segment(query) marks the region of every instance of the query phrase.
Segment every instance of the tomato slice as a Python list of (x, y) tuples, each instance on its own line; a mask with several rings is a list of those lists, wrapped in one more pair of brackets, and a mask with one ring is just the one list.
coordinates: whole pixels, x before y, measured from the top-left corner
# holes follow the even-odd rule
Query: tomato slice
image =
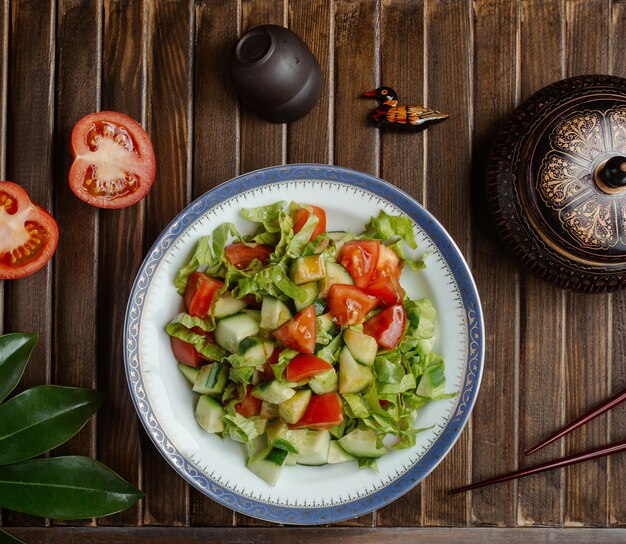
[(72, 191), (82, 200), (89, 204), (102, 208), (123, 208), (136, 203), (146, 196), (152, 185), (156, 174), (156, 167), (154, 151), (149, 137), (139, 123), (122, 113), (106, 111), (89, 114), (79, 120), (73, 130), (71, 137), (71, 149), (74, 160), (69, 173), (69, 181)]
[(358, 287), (365, 289), (369, 283), (377, 265), (381, 245), (379, 241), (367, 241), (354, 240), (346, 242), (342, 247), (339, 258), (339, 262), (350, 274)]
[(267, 245), (259, 244), (255, 246), (248, 246), (242, 243), (235, 243), (225, 247), (225, 256), (229, 262), (239, 269), (245, 269), (256, 259), (264, 263), (269, 258), (270, 254), (274, 251), (273, 247)]
[(283, 344), (286, 348), (293, 349), (302, 353), (313, 353), (315, 349), (315, 342), (317, 334), (317, 326), (316, 315), (314, 305), (310, 305), (273, 332), (273, 336)]
[(379, 254), (378, 263), (374, 272), (366, 289), (367, 292), (380, 298), (385, 304), (390, 305), (402, 302), (404, 297), (404, 290), (400, 284), (400, 260), (396, 253), (392, 250), (381, 244)]
[(0, 280), (21, 278), (32, 274), (40, 269), (50, 260), (56, 249), (59, 235), (57, 223), (52, 216), (31, 201), (24, 189), (15, 183), (6, 181), (0, 181)]
[(249, 384), (246, 390), (246, 395), (243, 401), (235, 405), (235, 409), (241, 416), (247, 417), (256, 416), (260, 414), (262, 405), (262, 400), (252, 396), (251, 393), (253, 386)]
[(342, 406), (339, 394), (335, 392), (318, 395), (313, 394), (305, 412), (301, 419), (294, 424), (289, 425), (290, 428), (300, 428), (304, 427), (317, 430), (328, 429), (335, 425), (340, 424), (343, 420)]
[(369, 294), (362, 289), (353, 285), (341, 284), (333, 284), (330, 288), (327, 298), (328, 307), (330, 311), (335, 317), (339, 325), (350, 325), (362, 323), (369, 312), (375, 308), (378, 303), (378, 298)]
[(273, 370), (272, 365), (276, 364), (279, 360), (279, 355), (283, 350), (279, 348), (274, 348), (272, 353), (266, 362), (263, 368), (262, 381), (270, 381), (276, 378)]
[(189, 276), (184, 295), (184, 302), (187, 313), (193, 316), (204, 318), (210, 313), (213, 300), (224, 284), (220, 281), (200, 272), (194, 272)]
[(200, 367), (203, 364), (204, 360), (193, 344), (184, 341), (176, 337), (170, 337), (172, 351), (176, 360), (183, 364), (196, 368)]
[(404, 333), (406, 322), (406, 313), (403, 304), (396, 304), (385, 309), (373, 317), (364, 324), (364, 333), (375, 338), (379, 346), (388, 349), (394, 349)]
[(305, 380), (313, 376), (327, 371), (333, 368), (331, 364), (317, 356), (309, 354), (300, 353), (290, 360), (286, 368), (285, 375), (287, 380), (293, 382), (297, 382)]
[(313, 240), (317, 236), (325, 232), (326, 230), (326, 215), (324, 210), (318, 206), (310, 205), (303, 205), (295, 210), (294, 224), (294, 233), (298, 233), (305, 225), (312, 212), (318, 217), (318, 221), (311, 235), (309, 240)]

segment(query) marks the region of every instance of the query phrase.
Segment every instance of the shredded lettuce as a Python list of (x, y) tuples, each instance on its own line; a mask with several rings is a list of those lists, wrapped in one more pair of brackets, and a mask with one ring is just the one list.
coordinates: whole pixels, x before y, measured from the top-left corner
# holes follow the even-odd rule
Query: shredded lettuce
[(277, 380), (282, 380), (283, 374), (285, 369), (293, 357), (295, 357), (298, 353), (297, 351), (288, 349), (284, 349), (279, 356), (278, 362), (272, 365), (272, 369)]
[(384, 241), (397, 237), (401, 238), (414, 250), (417, 246), (413, 229), (413, 221), (407, 216), (397, 216), (389, 215), (385, 212), (381, 210), (378, 217), (372, 217), (366, 227), (365, 237), (366, 236)]
[(265, 206), (253, 208), (243, 208), (240, 213), (241, 217), (252, 222), (261, 223), (267, 233), (276, 233), (281, 231), (279, 220), (281, 214), (284, 214), (284, 209), (286, 205), (286, 201), (279, 201), (273, 204)]
[(197, 351), (206, 358), (213, 361), (220, 361), (230, 354), (223, 348), (210, 342), (206, 336), (195, 332), (190, 328), (196, 325), (189, 324), (189, 319), (193, 320), (198, 319), (183, 313), (178, 315), (171, 323), (166, 326), (166, 332), (171, 336), (178, 338), (183, 341), (193, 344)]
[(228, 433), (231, 439), (240, 442), (247, 443), (261, 435), (265, 429), (266, 421), (258, 417), (245, 417), (236, 412), (227, 414), (222, 417), (226, 427), (225, 433)]
[(194, 253), (189, 262), (185, 266), (180, 268), (174, 282), (175, 285), (179, 294), (183, 296), (187, 283), (188, 277), (202, 265), (207, 265), (213, 262), (213, 257), (210, 243), (211, 237), (209, 236), (203, 236), (198, 242)]

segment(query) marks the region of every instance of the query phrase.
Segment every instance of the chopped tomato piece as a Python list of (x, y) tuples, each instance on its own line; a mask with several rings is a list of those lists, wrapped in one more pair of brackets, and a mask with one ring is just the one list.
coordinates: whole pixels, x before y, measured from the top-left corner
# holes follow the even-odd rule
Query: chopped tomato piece
[(200, 367), (203, 363), (204, 360), (201, 355), (196, 349), (193, 344), (184, 341), (176, 337), (171, 336), (170, 339), (173, 353), (176, 360), (183, 364), (196, 368)]
[(255, 246), (248, 246), (242, 243), (235, 243), (225, 247), (225, 256), (229, 262), (239, 269), (246, 269), (255, 259), (264, 263), (269, 257), (274, 250), (274, 248), (270, 246), (262, 244), (259, 244)]
[(32, 274), (45, 266), (55, 252), (57, 246), (59, 235), (57, 224), (53, 217), (44, 210), (32, 202), (23, 188), (12, 182), (0, 181), (0, 280), (21, 278)]
[(314, 305), (310, 305), (292, 318), (279, 328), (273, 332), (274, 337), (282, 343), (286, 347), (304, 353), (313, 353), (315, 348), (315, 342), (317, 334), (317, 326), (316, 315)]
[(332, 428), (330, 427), (340, 424), (343, 420), (342, 406), (339, 394), (335, 392), (318, 395), (313, 394), (305, 412), (301, 419), (297, 423), (288, 426), (291, 428), (306, 428), (319, 430)]
[(327, 298), (328, 306), (331, 312), (335, 317), (339, 325), (350, 325), (362, 323), (369, 312), (375, 308), (378, 303), (378, 298), (367, 293), (362, 289), (353, 285), (341, 284), (333, 284), (330, 288)]
[(189, 276), (184, 295), (184, 302), (187, 313), (193, 316), (204, 318), (209, 314), (214, 299), (219, 291), (224, 285), (222, 282), (207, 275), (199, 272), (195, 272)]
[(406, 322), (406, 313), (403, 304), (396, 304), (385, 309), (373, 317), (364, 324), (364, 333), (369, 335), (375, 338), (379, 346), (388, 349), (394, 349), (404, 333)]
[(342, 247), (339, 258), (339, 262), (350, 274), (358, 287), (365, 289), (369, 283), (377, 265), (381, 245), (379, 241), (367, 241), (354, 240), (346, 242)]
[(400, 285), (400, 260), (396, 253), (392, 250), (381, 244), (378, 262), (376, 268), (366, 289), (367, 292), (380, 298), (385, 304), (390, 305), (402, 302), (404, 295), (404, 290)]
[(278, 362), (280, 353), (284, 350), (275, 347), (272, 353), (266, 362), (263, 368), (263, 373), (262, 377), (263, 381), (270, 381), (276, 378), (272, 367), (272, 366)]
[(331, 364), (317, 356), (309, 354), (300, 353), (293, 358), (287, 365), (285, 375), (287, 380), (293, 382), (297, 382), (305, 380), (313, 376), (327, 371), (333, 368)]
[(256, 296), (253, 294), (248, 294), (243, 297), (244, 302), (249, 306), (256, 309), (261, 309), (262, 305), (262, 300), (258, 301), (257, 300)]
[(249, 417), (259, 415), (261, 410), (262, 404), (261, 400), (257, 398), (252, 396), (251, 393), (253, 387), (250, 383), (248, 386), (247, 384), (246, 394), (245, 398), (239, 403), (235, 405), (235, 410), (241, 415), (245, 417)]
[(326, 230), (326, 215), (324, 210), (319, 207), (311, 205), (304, 205), (296, 209), (294, 221), (294, 233), (298, 233), (303, 228), (311, 214), (312, 213), (318, 217), (318, 221), (309, 239), (312, 240), (317, 236), (325, 232)]

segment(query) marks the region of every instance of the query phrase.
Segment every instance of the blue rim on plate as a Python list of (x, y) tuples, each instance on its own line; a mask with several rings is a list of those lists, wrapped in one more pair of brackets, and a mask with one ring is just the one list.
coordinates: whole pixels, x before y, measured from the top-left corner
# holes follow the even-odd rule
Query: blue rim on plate
[[(132, 399), (143, 426), (159, 451), (174, 469), (188, 482), (213, 500), (246, 515), (272, 522), (292, 524), (327, 524), (363, 515), (386, 505), (410, 490), (433, 470), (446, 455), (460, 435), (476, 400), (483, 369), (484, 343), (484, 329), (482, 312), (476, 287), (468, 267), (458, 248), (440, 223), (423, 207), (400, 189), (374, 176), (342, 167), (313, 164), (299, 164), (266, 168), (242, 175), (220, 185), (205, 194), (184, 209), (166, 228), (156, 240), (140, 268), (132, 288), (126, 313), (124, 333), (126, 375)], [(155, 416), (145, 393), (142, 373), (139, 367), (139, 338), (143, 303), (153, 275), (168, 248), (191, 223), (222, 202), (245, 191), (288, 180), (328, 180), (364, 189), (392, 203), (413, 219), (432, 240), (446, 261), (458, 286), (466, 316), (468, 341), (465, 373), (463, 383), (453, 415), (435, 442), (413, 467), (389, 485), (369, 495), (344, 504), (324, 507), (298, 508), (273, 505), (240, 495), (207, 478), (190, 463), (166, 434)]]

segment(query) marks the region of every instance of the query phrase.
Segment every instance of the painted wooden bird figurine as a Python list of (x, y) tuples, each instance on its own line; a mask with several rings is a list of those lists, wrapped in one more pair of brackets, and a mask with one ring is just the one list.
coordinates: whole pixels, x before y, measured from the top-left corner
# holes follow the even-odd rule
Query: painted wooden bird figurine
[(422, 131), (431, 125), (442, 121), (448, 118), (447, 114), (420, 106), (413, 106), (397, 105), (397, 93), (389, 87), (382, 86), (374, 90), (363, 93), (362, 97), (373, 97), (380, 101), (379, 105), (370, 115), (369, 119), (372, 124), (381, 128), (392, 129), (404, 131)]

